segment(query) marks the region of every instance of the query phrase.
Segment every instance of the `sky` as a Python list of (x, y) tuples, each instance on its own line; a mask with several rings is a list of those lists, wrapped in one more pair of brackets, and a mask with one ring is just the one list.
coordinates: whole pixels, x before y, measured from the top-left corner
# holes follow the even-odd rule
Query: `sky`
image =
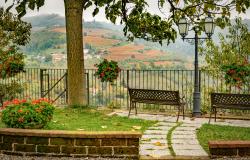
[[(38, 15), (51, 14), (58, 14), (62, 16), (64, 16), (65, 11), (64, 10), (64, 4), (63, 0), (46, 0), (45, 5), (38, 10), (40, 11), (34, 10), (36, 11), (28, 11), (28, 14), (27, 12), (26, 17), (34, 16)], [(99, 14), (97, 16), (93, 17), (92, 14), (93, 8), (90, 8), (82, 13), (84, 13), (84, 20), (87, 21), (92, 21), (94, 20), (99, 21), (103, 21), (108, 22), (105, 17), (104, 10), (105, 9), (101, 9)], [(161, 14), (158, 9), (157, 3), (154, 2), (157, 0), (147, 0), (150, 6), (150, 8), (148, 8), (149, 12), (157, 14)], [(246, 18), (250, 19), (250, 9), (248, 9), (247, 13), (243, 15), (239, 15), (244, 19)], [(0, 0), (0, 6), (6, 7), (9, 6), (5, 4), (5, 0)], [(232, 17), (238, 16), (236, 12), (232, 14)], [(10, 3), (13, 0), (9, 0)]]

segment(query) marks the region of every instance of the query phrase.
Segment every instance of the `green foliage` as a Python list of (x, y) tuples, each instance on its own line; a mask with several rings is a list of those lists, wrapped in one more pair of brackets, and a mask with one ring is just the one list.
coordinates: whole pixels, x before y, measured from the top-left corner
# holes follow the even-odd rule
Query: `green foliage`
[(99, 64), (94, 65), (98, 68), (95, 74), (95, 76), (96, 76), (101, 79), (101, 82), (111, 82), (111, 83), (115, 81), (113, 80), (116, 80), (118, 76), (121, 69), (118, 66), (117, 62), (113, 61), (109, 61), (106, 59), (105, 59)]
[(2, 112), (2, 120), (5, 124), (7, 127), (16, 128), (42, 128), (51, 120), (53, 115), (54, 107), (48, 100), (44, 99), (40, 99), (32, 101), (27, 102), (26, 100), (22, 100), (14, 99), (14, 100), (10, 102), (8, 101), (3, 104), (5, 108)]
[[(29, 40), (31, 25), (25, 22), (24, 22), (11, 13), (6, 11), (2, 8), (0, 8), (0, 38), (1, 36), (0, 43), (0, 79), (4, 79), (8, 78), (13, 77), (24, 70), (24, 57), (22, 53), (19, 50), (18, 46), (23, 45), (25, 45)], [(11, 81), (13, 82), (7, 84), (2, 82), (0, 84), (0, 103), (3, 104), (3, 101), (7, 99), (13, 99), (16, 95), (22, 91), (22, 89), (21, 85), (16, 82), (18, 81)]]
[(50, 48), (56, 47), (58, 45), (67, 43), (66, 42), (66, 38), (65, 34), (61, 33), (52, 32), (43, 30), (44, 31), (34, 32), (31, 36), (31, 41), (24, 49), (26, 52), (31, 53), (39, 53)]
[(220, 45), (216, 45), (215, 43), (211, 41), (207, 41), (206, 46), (202, 48), (200, 48), (200, 51), (205, 58), (206, 64), (206, 66), (202, 68), (206, 70), (210, 70), (214, 73), (222, 72), (221, 71), (222, 66), (227, 65), (236, 64), (240, 65), (246, 62), (248, 58), (250, 55), (250, 49), (249, 45), (250, 41), (250, 33), (249, 33), (246, 25), (242, 24), (242, 22), (241, 18), (237, 18), (234, 24), (229, 27), (229, 34), (225, 36), (221, 34), (219, 34), (220, 41)]
[(12, 83), (6, 84), (1, 84), (0, 82), (0, 102), (1, 106), (3, 105), (3, 101), (8, 100), (14, 99), (17, 95), (18, 94), (20, 94), (23, 90), (23, 89), (22, 85), (15, 81), (10, 82)]
[[(135, 38), (142, 38), (146, 40), (150, 40), (162, 44), (163, 40), (167, 40), (168, 43), (175, 40), (177, 33), (176, 29), (174, 28), (174, 24), (176, 24), (183, 15), (189, 18), (193, 23), (197, 23), (197, 17), (204, 17), (211, 13), (216, 16), (216, 20), (217, 25), (223, 28), (229, 21), (230, 14), (232, 7), (236, 6), (236, 11), (239, 13), (245, 13), (249, 6), (249, 0), (244, 0), (238, 1), (230, 0), (226, 2), (222, 1), (193, 0), (185, 0), (181, 1), (177, 0), (171, 1), (157, 0), (159, 11), (161, 12), (165, 10), (170, 13), (167, 19), (162, 18), (158, 15), (152, 14), (146, 9), (152, 7), (148, 5), (146, 0), (129, 1), (117, 0), (88, 0), (84, 1), (78, 0), (76, 3), (82, 4), (82, 8), (85, 10), (89, 8), (94, 7), (93, 14), (94, 16), (98, 14), (101, 7), (105, 7), (105, 12), (106, 18), (115, 24), (119, 19), (121, 24), (125, 24), (124, 30), (124, 34), (131, 40)], [(25, 15), (28, 8), (32, 10), (38, 9), (45, 4), (45, 0), (33, 1), (35, 0), (5, 0), (8, 1), (13, 1), (13, 5), (8, 8), (12, 8), (15, 5), (20, 18)], [(199, 25), (204, 26), (204, 22)]]
[(8, 46), (19, 45), (25, 45), (29, 40), (31, 25), (17, 18), (16, 16), (9, 12), (7, 12), (2, 8), (0, 6), (0, 37), (5, 37), (0, 39), (0, 47), (2, 50), (7, 49)]
[(0, 77), (1, 79), (6, 78), (12, 77), (21, 72), (24, 71), (24, 57), (22, 53), (18, 52), (18, 49), (14, 46), (12, 47), (9, 48), (9, 49), (5, 51), (1, 49), (0, 50), (0, 63), (1, 61), (0, 68)]
[(223, 65), (221, 70), (225, 72), (225, 76), (224, 77), (226, 81), (227, 84), (229, 84), (237, 86), (239, 89), (242, 85), (247, 84), (248, 84), (250, 80), (250, 63), (249, 65), (247, 61), (245, 64), (240, 65), (234, 64), (236, 63), (229, 65)]

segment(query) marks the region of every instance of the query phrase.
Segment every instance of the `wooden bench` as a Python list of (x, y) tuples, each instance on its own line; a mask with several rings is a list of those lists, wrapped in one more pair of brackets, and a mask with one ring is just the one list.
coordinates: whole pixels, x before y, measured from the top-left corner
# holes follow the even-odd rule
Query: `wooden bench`
[(178, 123), (180, 113), (182, 110), (183, 116), (183, 120), (184, 118), (184, 107), (186, 103), (185, 104), (182, 100), (184, 97), (181, 100), (179, 93), (179, 91), (175, 91), (157, 90), (141, 89), (137, 89), (129, 88), (130, 102), (128, 117), (130, 116), (131, 109), (134, 108), (135, 110), (136, 115), (137, 113), (136, 103), (158, 104), (161, 105), (169, 105), (178, 106), (178, 112), (177, 121)]
[(218, 140), (208, 141), (209, 150), (212, 157), (232, 156), (250, 156), (250, 141), (240, 141), (236, 140), (232, 141)]
[(226, 109), (233, 109), (246, 110), (250, 110), (250, 94), (236, 94), (218, 93), (211, 93), (211, 109), (210, 113), (209, 122), (210, 124), (211, 117), (213, 112), (215, 115), (215, 121), (216, 123), (216, 118), (217, 108)]

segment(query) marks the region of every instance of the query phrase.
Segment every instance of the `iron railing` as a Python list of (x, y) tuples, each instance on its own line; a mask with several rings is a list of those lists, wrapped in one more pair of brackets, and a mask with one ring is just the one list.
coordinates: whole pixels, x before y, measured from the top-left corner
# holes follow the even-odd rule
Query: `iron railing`
[[(129, 103), (129, 98), (127, 89), (128, 87), (133, 88), (152, 89), (169, 90), (178, 90), (182, 96), (185, 96), (185, 100), (188, 104), (188, 110), (192, 110), (194, 77), (194, 70), (121, 70), (118, 79), (112, 84), (100, 81), (95, 75), (95, 69), (85, 69), (86, 74), (88, 101), (89, 105), (96, 106), (128, 107)], [(20, 98), (24, 98), (28, 97), (34, 99), (42, 97), (46, 97), (52, 100), (56, 100), (56, 104), (61, 105), (67, 104), (67, 69), (49, 69), (27, 68), (24, 72), (19, 74), (13, 78), (2, 80), (2, 83), (8, 83), (12, 80), (15, 79), (24, 85), (24, 92), (18, 96)], [(250, 83), (244, 86), (240, 89), (227, 85), (222, 77), (218, 74), (210, 74), (206, 71), (200, 71), (200, 87), (202, 108), (205, 109), (210, 107), (210, 98), (209, 93), (212, 92), (241, 93), (250, 93)], [(138, 107), (145, 108), (163, 107), (152, 105), (142, 104)], [(166, 109), (175, 110), (171, 106)]]

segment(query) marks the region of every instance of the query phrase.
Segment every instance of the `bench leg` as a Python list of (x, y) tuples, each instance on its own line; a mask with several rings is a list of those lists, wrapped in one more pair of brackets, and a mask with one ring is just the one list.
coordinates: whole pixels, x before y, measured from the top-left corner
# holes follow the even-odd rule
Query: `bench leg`
[(215, 123), (216, 121), (217, 116), (216, 118), (217, 111), (216, 108), (214, 108), (215, 119)]
[(180, 113), (181, 108), (180, 107), (182, 106), (178, 106), (178, 113), (176, 122), (178, 122)]
[(137, 116), (137, 107), (136, 103), (134, 105), (135, 109), (135, 113)]
[(185, 120), (185, 109), (184, 111), (185, 106), (184, 108), (185, 105), (183, 105), (182, 108), (183, 116), (183, 120)]
[(212, 113), (214, 111), (213, 107), (211, 107), (209, 119), (209, 122), (208, 123), (210, 124)]
[(129, 118), (131, 111), (133, 103), (131, 102), (130, 101), (129, 109), (128, 118)]

